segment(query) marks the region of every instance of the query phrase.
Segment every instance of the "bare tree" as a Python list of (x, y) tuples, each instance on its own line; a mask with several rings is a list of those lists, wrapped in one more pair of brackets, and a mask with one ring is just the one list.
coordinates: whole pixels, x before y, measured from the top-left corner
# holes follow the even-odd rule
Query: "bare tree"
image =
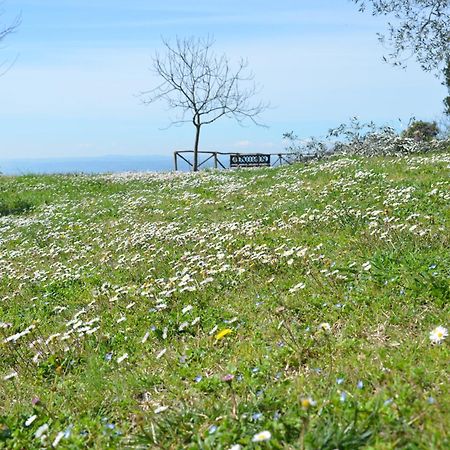
[(153, 59), (153, 68), (157, 75), (162, 79), (162, 83), (152, 90), (142, 93), (144, 103), (148, 104), (160, 100), (165, 100), (170, 108), (178, 110), (179, 116), (171, 124), (193, 123), (195, 130), (193, 171), (198, 171), (198, 156), (201, 127), (210, 124), (223, 117), (234, 118), (240, 125), (248, 121), (257, 125), (264, 126), (257, 121), (257, 117), (267, 108), (267, 104), (260, 102), (251, 105), (251, 100), (258, 92), (253, 76), (247, 69), (248, 65), (247, 61), (241, 59), (234, 70), (225, 54), (220, 56), (213, 53), (212, 48), (214, 42), (212, 38), (199, 38), (192, 37), (181, 39), (176, 37), (175, 44), (163, 39), (164, 53), (156, 53)]
[(424, 70), (441, 72), (450, 59), (450, 0), (351, 0), (360, 7), (360, 11), (364, 11), (370, 5), (373, 16), (383, 15), (392, 17), (393, 21), (388, 23), (388, 35), (379, 34), (380, 41), (389, 45), (391, 52), (386, 59), (396, 65), (404, 66), (407, 59), (414, 56)]

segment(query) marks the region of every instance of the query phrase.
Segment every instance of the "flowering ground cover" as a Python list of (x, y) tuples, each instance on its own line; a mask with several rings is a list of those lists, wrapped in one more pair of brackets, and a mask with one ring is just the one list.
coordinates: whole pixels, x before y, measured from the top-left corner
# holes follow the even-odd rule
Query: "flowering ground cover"
[(449, 449), (448, 429), (450, 405), (448, 388), (450, 269), (450, 153), (392, 158), (340, 158), (281, 168), (191, 173), (0, 177), (0, 448), (17, 449), (63, 448), (259, 449)]

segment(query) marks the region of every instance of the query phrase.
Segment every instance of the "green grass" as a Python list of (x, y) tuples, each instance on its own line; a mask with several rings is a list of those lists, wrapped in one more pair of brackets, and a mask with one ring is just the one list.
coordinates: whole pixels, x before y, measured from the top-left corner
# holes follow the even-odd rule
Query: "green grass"
[[(0, 448), (11, 449), (84, 448), (228, 449), (237, 444), (249, 449), (449, 449), (448, 426), (450, 407), (448, 365), (450, 354), (448, 340), (433, 345), (428, 334), (438, 326), (449, 327), (450, 224), (449, 153), (431, 155), (396, 158), (343, 158), (282, 168), (176, 174), (0, 177), (0, 335)], [(270, 431), (271, 439), (261, 443), (252, 442), (255, 433)], [(216, 339), (218, 331), (231, 329), (223, 339)], [(226, 374), (234, 375), (231, 381), (222, 380)]]

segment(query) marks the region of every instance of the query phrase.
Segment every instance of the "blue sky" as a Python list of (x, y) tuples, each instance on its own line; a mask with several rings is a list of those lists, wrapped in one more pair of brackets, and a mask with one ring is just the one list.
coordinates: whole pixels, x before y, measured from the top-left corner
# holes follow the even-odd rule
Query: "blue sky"
[(168, 154), (175, 149), (190, 149), (193, 141), (193, 126), (166, 128), (172, 114), (163, 103), (142, 106), (137, 94), (154, 86), (158, 81), (150, 70), (153, 53), (161, 46), (160, 37), (215, 35), (217, 52), (225, 52), (232, 61), (246, 56), (258, 82), (262, 87), (260, 97), (274, 106), (261, 117), (269, 128), (241, 127), (229, 119), (204, 127), (201, 145), (203, 150), (242, 151), (281, 151), (283, 132), (293, 130), (302, 137), (326, 134), (327, 130), (354, 115), (383, 124), (396, 124), (397, 117), (406, 122), (411, 115), (425, 119), (439, 119), (446, 90), (434, 76), (423, 72), (412, 61), (406, 71), (394, 68), (382, 62), (383, 49), (377, 40), (376, 32), (384, 30), (385, 20), (360, 13), (349, 0), (195, 0), (4, 0), (1, 22), (6, 24), (18, 13), (22, 13), (22, 23), (19, 30), (1, 44), (0, 61), (17, 61), (0, 79), (0, 159), (123, 154)]

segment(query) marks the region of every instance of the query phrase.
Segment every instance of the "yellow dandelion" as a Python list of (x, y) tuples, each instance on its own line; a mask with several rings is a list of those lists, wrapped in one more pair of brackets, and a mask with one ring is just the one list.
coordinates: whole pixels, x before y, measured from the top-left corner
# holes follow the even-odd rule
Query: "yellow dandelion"
[(232, 330), (227, 328), (222, 330), (214, 336), (216, 340), (221, 340), (226, 336), (231, 333), (232, 333)]

